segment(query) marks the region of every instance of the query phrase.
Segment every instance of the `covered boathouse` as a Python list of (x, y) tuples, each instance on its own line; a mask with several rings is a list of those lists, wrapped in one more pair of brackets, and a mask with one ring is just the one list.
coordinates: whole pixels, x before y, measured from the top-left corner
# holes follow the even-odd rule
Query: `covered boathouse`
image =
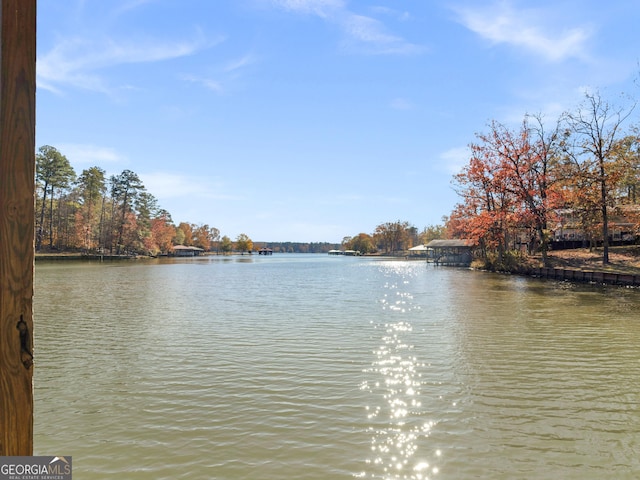
[(198, 256), (203, 253), (204, 253), (204, 249), (198, 247), (192, 246), (179, 245), (175, 245), (172, 249), (171, 254), (177, 257), (189, 257)]
[(450, 240), (433, 240), (426, 245), (427, 249), (430, 249), (427, 260), (437, 265), (460, 266), (470, 267), (473, 257), (473, 249), (476, 243), (468, 239), (452, 239)]

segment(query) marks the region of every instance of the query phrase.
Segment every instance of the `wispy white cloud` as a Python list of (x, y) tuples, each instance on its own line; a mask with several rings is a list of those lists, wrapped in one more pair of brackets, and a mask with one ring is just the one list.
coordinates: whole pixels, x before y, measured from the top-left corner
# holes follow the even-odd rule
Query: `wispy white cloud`
[(214, 73), (201, 75), (189, 74), (182, 75), (181, 78), (185, 81), (198, 84), (206, 88), (219, 94), (223, 93), (227, 90), (228, 84), (238, 79), (241, 75), (241, 71), (256, 62), (255, 57), (251, 54), (247, 54), (239, 58), (232, 60), (217, 69)]
[(400, 11), (390, 8), (382, 6), (374, 6), (370, 8), (374, 13), (383, 14), (394, 18), (400, 21), (407, 21), (412, 18), (411, 14), (407, 11)]
[(223, 93), (224, 89), (221, 82), (212, 78), (190, 74), (186, 74), (179, 77), (183, 80), (192, 83), (199, 84), (207, 89), (217, 93)]
[(396, 43), (402, 41), (397, 37), (386, 33), (381, 22), (370, 17), (353, 14), (349, 14), (344, 16), (342, 23), (345, 30), (349, 35), (355, 39), (363, 42), (383, 45)]
[(73, 165), (84, 165), (91, 166), (126, 162), (127, 158), (123, 155), (119, 153), (113, 148), (88, 144), (63, 144), (55, 146)]
[(37, 58), (37, 79), (38, 87), (60, 94), (68, 87), (79, 88), (104, 93), (111, 93), (119, 87), (111, 85), (101, 72), (113, 67), (126, 64), (149, 63), (169, 60), (192, 55), (203, 49), (208, 48), (222, 41), (222, 39), (208, 40), (200, 32), (192, 39), (172, 42), (160, 41), (156, 38), (121, 40), (106, 38), (95, 40), (80, 37), (64, 39), (58, 42), (52, 49)]
[(339, 18), (338, 22), (342, 27), (343, 31), (347, 34), (347, 40), (345, 43), (350, 50), (362, 51), (366, 53), (389, 54), (412, 54), (419, 53), (425, 49), (415, 44), (411, 43), (400, 37), (388, 33), (383, 23), (378, 20), (370, 17), (347, 12)]
[(240, 199), (240, 195), (232, 195), (224, 193), (224, 185), (220, 179), (197, 176), (184, 175), (176, 172), (158, 171), (140, 174), (141, 179), (142, 179), (148, 191), (153, 192), (154, 196), (160, 199), (179, 198), (183, 197), (193, 199), (193, 201), (210, 200), (236, 200)]
[(334, 25), (338, 25), (345, 35), (343, 45), (347, 51), (360, 53), (375, 54), (416, 54), (424, 51), (424, 47), (414, 44), (399, 36), (389, 33), (383, 23), (375, 18), (355, 13), (347, 7), (346, 1), (338, 0), (271, 0), (272, 5), (291, 12), (317, 16)]
[(154, 2), (156, 0), (128, 0), (123, 2), (120, 6), (115, 9), (114, 13), (117, 15), (122, 14), (129, 11), (150, 3)]
[(566, 29), (552, 22), (559, 16), (555, 12), (530, 9), (517, 9), (507, 0), (496, 3), (488, 8), (486, 4), (454, 8), (460, 23), (483, 38), (495, 44), (505, 44), (524, 49), (551, 61), (560, 61), (570, 58), (578, 58), (583, 59), (587, 57), (586, 44), (592, 34), (592, 29), (587, 26), (578, 26)]
[(342, 0), (271, 0), (274, 5), (283, 9), (297, 13), (312, 14), (325, 18), (329, 17), (345, 8), (345, 2)]
[(255, 57), (251, 54), (246, 54), (240, 58), (231, 61), (227, 63), (224, 67), (224, 72), (230, 72), (239, 70), (248, 66), (252, 64), (256, 61)]

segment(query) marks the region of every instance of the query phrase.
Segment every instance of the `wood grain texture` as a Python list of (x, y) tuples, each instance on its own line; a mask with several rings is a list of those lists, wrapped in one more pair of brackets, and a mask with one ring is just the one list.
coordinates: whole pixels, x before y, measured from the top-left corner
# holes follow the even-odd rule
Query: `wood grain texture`
[(36, 0), (0, 0), (0, 67), (1, 71), (0, 84), (0, 455), (33, 455), (33, 315), (32, 310), (34, 262), (35, 89), (36, 29)]

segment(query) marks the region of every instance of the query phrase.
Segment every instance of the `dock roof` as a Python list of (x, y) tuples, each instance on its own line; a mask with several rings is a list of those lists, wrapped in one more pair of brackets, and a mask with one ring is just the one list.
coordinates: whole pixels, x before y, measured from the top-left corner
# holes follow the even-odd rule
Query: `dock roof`
[(198, 247), (192, 246), (178, 245), (172, 246), (173, 250), (190, 251), (204, 251), (204, 249)]
[(433, 240), (426, 245), (427, 247), (432, 248), (440, 248), (463, 247), (471, 247), (475, 246), (475, 242), (470, 239), (450, 239), (446, 240), (440, 239), (436, 239), (438, 240)]

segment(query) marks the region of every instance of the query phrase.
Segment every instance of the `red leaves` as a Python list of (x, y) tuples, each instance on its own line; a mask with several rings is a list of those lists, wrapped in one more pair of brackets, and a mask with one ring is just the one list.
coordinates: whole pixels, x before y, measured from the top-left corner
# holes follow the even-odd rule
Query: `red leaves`
[(470, 145), (472, 154), (468, 164), (454, 180), (464, 201), (456, 209), (452, 216), (455, 221), (453, 229), (461, 236), (478, 240), (491, 247), (506, 249), (508, 241), (523, 233), (536, 232), (538, 243), (544, 242), (544, 232), (547, 222), (547, 213), (553, 206), (552, 201), (557, 201), (559, 196), (554, 190), (554, 183), (549, 173), (555, 157), (554, 153), (549, 147), (554, 145), (544, 135), (541, 125), (534, 129), (530, 128), (526, 118), (520, 130), (515, 132), (494, 121), (488, 134), (478, 135), (479, 143)]

